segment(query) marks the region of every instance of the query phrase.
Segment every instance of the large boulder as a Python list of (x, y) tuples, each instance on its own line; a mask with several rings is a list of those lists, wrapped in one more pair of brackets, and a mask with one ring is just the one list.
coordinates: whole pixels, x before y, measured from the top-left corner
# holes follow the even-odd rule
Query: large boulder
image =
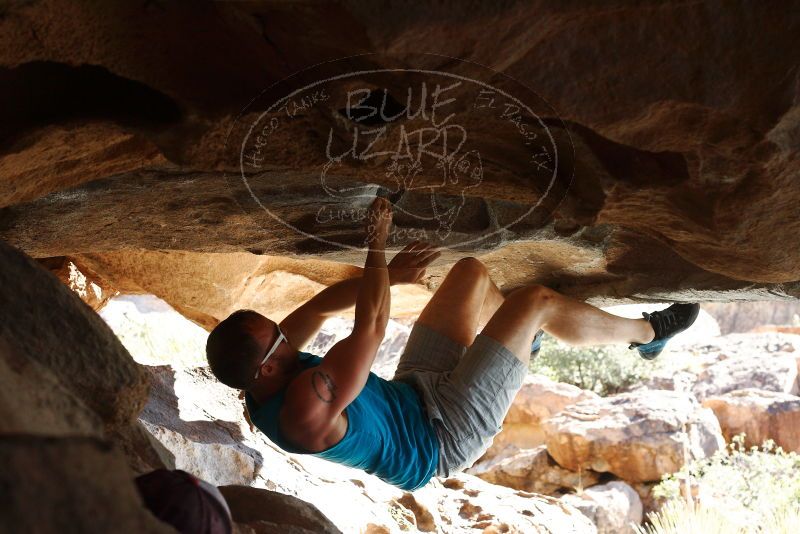
[(666, 369), (656, 371), (643, 382), (630, 389), (635, 390), (639, 389), (658, 390), (667, 390), (685, 392), (691, 392), (693, 387), (697, 381), (697, 374), (687, 370), (681, 370)]
[(81, 299), (92, 300), (79, 290), (92, 287), (78, 284), (70, 290), (42, 268), (41, 264), (30, 260), (4, 243), (0, 243), (0, 280), (5, 288), (15, 288), (1, 293), (0, 304), (4, 309), (14, 310), (0, 326), (0, 381), (2, 392), (0, 432), (106, 437), (116, 442), (136, 473), (170, 465), (170, 458), (141, 428), (135, 418), (146, 400), (147, 379), (113, 333)]
[(102, 320), (74, 293), (40, 265), (0, 241), (0, 308), (8, 311), (0, 325), (0, 450), (4, 465), (0, 483), (4, 497), (3, 526), (14, 532), (43, 532), (113, 530), (163, 532), (144, 509), (135, 492), (133, 477), (138, 473), (169, 464), (169, 456), (139, 427), (136, 418), (147, 397), (147, 378)]
[(599, 476), (596, 472), (589, 470), (578, 472), (569, 471), (556, 463), (547, 452), (546, 447), (542, 445), (534, 448), (526, 449), (516, 449), (509, 447), (506, 453), (502, 453), (490, 459), (481, 461), (466, 471), (488, 482), (520, 490), (548, 495), (553, 495), (561, 491), (572, 491), (597, 484)]
[(612, 473), (626, 481), (638, 482), (659, 480), (664, 473), (675, 472), (690, 459), (707, 457), (725, 446), (719, 425), (711, 410), (704, 408), (689, 394), (670, 391), (641, 390), (615, 396), (584, 401), (567, 408), (544, 423), (547, 451), (560, 465), (572, 471), (587, 470)]
[(148, 432), (174, 456), (175, 467), (186, 471), (215, 485), (251, 484), (254, 480), (260, 456), (257, 451), (243, 443), (241, 402), (234, 391), (215, 380), (205, 368), (173, 369), (168, 366), (146, 367), (151, 376), (152, 386), (150, 398), (140, 416), (140, 420)]
[(800, 452), (800, 397), (786, 393), (753, 389), (746, 389), (730, 392), (719, 396), (707, 398), (702, 404), (713, 410), (720, 424), (723, 434), (728, 441), (739, 433), (745, 433), (745, 446), (759, 446), (768, 439), (774, 440), (776, 444), (786, 450)]
[(443, 532), (465, 532), (474, 529), (485, 532), (539, 533), (543, 534), (560, 533), (591, 534), (597, 531), (592, 522), (574, 507), (557, 499), (528, 492), (515, 490), (485, 482), (471, 475), (461, 473), (442, 481), (435, 481), (414, 493), (415, 498), (430, 505), (442, 519), (437, 526)]
[(230, 485), (218, 487), (229, 507), (234, 521), (250, 528), (258, 534), (264, 534), (280, 532), (303, 534), (341, 534), (340, 530), (312, 504), (291, 496), (272, 491), (244, 486)]
[[(101, 421), (107, 432), (123, 432), (133, 425), (147, 398), (148, 379), (106, 324), (72, 292), (56, 278), (23, 254), (0, 241), (0, 287), (5, 288), (0, 294), (0, 308), (9, 312), (0, 324), (0, 336), (3, 354), (12, 369), (24, 373), (27, 366), (32, 365), (49, 370), (58, 380), (61, 386), (93, 412)], [(34, 403), (27, 408), (35, 413), (39, 407)], [(74, 404), (68, 400), (67, 406)]]
[(544, 442), (544, 433), (541, 427), (542, 422), (571, 404), (584, 400), (598, 398), (597, 394), (572, 385), (554, 381), (542, 375), (530, 374), (525, 377), (524, 382), (504, 419), (501, 432), (495, 436), (492, 445), (483, 456), (481, 460), (489, 460), (509, 447), (520, 449), (536, 447)]
[(723, 359), (707, 367), (700, 372), (691, 390), (700, 401), (709, 397), (721, 395), (733, 391), (745, 389), (757, 389), (782, 393), (797, 393), (798, 389), (797, 383), (798, 367), (796, 355), (789, 353), (757, 353), (749, 355)]
[(800, 336), (778, 332), (763, 332), (759, 333), (730, 334), (712, 338), (696, 344), (684, 344), (679, 347), (680, 351), (676, 356), (682, 358), (683, 368), (676, 370), (674, 365), (668, 365), (652, 374), (648, 379), (638, 386), (649, 389), (666, 389), (693, 393), (701, 401), (708, 397), (742, 389), (753, 388), (779, 392), (796, 393), (798, 386), (798, 350), (800, 346)]
[(11, 533), (33, 532), (45, 534), (68, 532), (127, 532), (165, 534), (176, 531), (154, 518), (144, 506), (133, 482), (133, 474), (128, 467), (126, 458), (111, 443), (97, 438), (77, 436), (52, 437), (32, 435), (1, 435), (0, 436), (0, 455), (4, 465), (0, 472), (0, 491), (3, 497), (0, 503), (1, 531)]
[(594, 486), (576, 494), (566, 494), (560, 500), (574, 506), (591, 519), (596, 526), (598, 534), (636, 534), (643, 517), (643, 506), (638, 494), (630, 485), (620, 481), (613, 481), (605, 484)]
[(70, 388), (59, 380), (57, 373), (44, 365), (11, 347), (6, 338), (0, 338), (0, 431), (4, 434), (35, 434), (55, 436), (66, 435), (103, 436), (103, 422), (101, 417), (94, 411)]
[(504, 424), (527, 424), (536, 425), (541, 423), (566, 407), (581, 401), (600, 398), (596, 393), (584, 390), (572, 385), (554, 381), (542, 375), (531, 374), (527, 375), (504, 420)]

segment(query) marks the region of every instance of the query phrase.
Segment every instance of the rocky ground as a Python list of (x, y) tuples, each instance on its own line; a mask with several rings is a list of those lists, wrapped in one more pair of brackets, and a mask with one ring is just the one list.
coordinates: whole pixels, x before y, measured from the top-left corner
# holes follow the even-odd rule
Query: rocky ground
[(709, 339), (704, 343), (673, 348), (673, 353), (691, 356), (691, 367), (671, 371), (669, 376), (656, 376), (624, 393), (603, 398), (588, 392), (533, 375), (529, 376), (492, 448), (469, 472), (493, 483), (542, 492), (576, 504), (588, 500), (581, 509), (592, 517), (600, 532), (626, 532), (625, 522), (642, 520), (642, 514), (658, 509), (659, 504), (651, 496), (651, 488), (665, 474), (675, 472), (690, 459), (707, 457), (724, 447), (735, 435), (745, 432), (747, 446), (759, 445), (769, 438), (788, 451), (800, 451), (796, 418), (800, 416), (800, 399), (797, 395), (800, 360), (800, 335), (780, 333), (729, 334)]

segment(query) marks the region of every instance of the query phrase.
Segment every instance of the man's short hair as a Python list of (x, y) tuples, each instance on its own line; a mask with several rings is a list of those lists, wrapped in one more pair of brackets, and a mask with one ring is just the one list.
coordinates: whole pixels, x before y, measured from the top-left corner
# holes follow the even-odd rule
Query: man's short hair
[(261, 348), (258, 342), (251, 333), (251, 325), (263, 316), (254, 311), (245, 309), (236, 311), (216, 326), (208, 336), (206, 347), (207, 359), (212, 372), (220, 382), (232, 388), (246, 390), (252, 385), (261, 353)]

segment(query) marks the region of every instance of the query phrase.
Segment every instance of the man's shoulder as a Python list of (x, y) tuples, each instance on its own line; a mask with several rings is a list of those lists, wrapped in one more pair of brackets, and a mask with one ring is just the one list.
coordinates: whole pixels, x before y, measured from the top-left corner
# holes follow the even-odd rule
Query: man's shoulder
[(284, 414), (283, 420), (289, 421), (293, 424), (308, 426), (316, 426), (316, 422), (324, 423), (323, 419), (328, 417), (325, 403), (321, 402), (313, 386), (315, 375), (324, 372), (317, 365), (304, 370), (291, 380), (283, 391), (283, 400), (280, 413)]
[(311, 384), (313, 373), (320, 372), (318, 369), (310, 368), (301, 373), (291, 381), (287, 389), (278, 417), (279, 424), (281, 431), (292, 444), (309, 451), (319, 451), (330, 445), (331, 438), (342, 437), (342, 428), (346, 428), (346, 419), (343, 413), (333, 414), (327, 409), (325, 403), (321, 403)]

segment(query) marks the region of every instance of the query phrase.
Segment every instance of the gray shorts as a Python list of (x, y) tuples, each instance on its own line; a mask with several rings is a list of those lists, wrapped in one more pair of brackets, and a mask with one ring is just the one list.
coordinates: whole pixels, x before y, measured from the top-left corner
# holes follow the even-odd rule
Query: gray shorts
[(490, 337), (479, 334), (471, 346), (466, 347), (422, 324), (415, 323), (393, 379), (409, 383), (417, 390), (438, 437), (440, 446), (439, 463), (436, 475), (445, 477), (471, 466), (491, 446), (494, 436), (501, 431), (502, 422), (528, 371), (527, 367), (509, 349)]

